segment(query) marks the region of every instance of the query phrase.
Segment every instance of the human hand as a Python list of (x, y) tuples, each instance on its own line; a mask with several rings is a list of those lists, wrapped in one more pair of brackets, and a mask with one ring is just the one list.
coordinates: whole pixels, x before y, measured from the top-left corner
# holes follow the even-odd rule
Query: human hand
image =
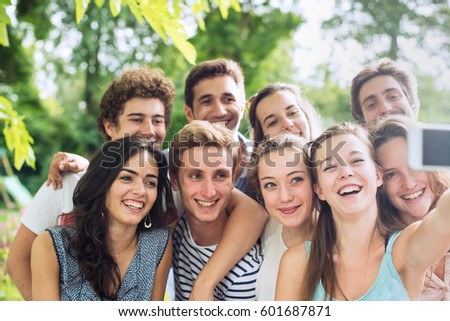
[(87, 167), (89, 163), (87, 159), (78, 155), (69, 153), (61, 152), (57, 152), (53, 157), (50, 166), (46, 183), (47, 186), (52, 185), (55, 190), (61, 188), (62, 188), (62, 180), (61, 173), (69, 171), (75, 173), (79, 172), (83, 170)]
[(195, 282), (189, 298), (190, 301), (214, 301), (214, 297), (213, 292), (214, 292), (214, 288), (209, 289), (207, 285), (206, 284), (202, 284), (201, 279), (197, 278), (196, 282)]

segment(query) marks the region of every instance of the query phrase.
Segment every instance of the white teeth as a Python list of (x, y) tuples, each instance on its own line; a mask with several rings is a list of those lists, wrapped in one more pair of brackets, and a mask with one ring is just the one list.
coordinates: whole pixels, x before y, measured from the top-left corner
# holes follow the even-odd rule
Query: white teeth
[(361, 189), (361, 187), (355, 185), (353, 186), (349, 186), (342, 188), (339, 192), (340, 196), (341, 195), (354, 192), (359, 192)]
[(222, 125), (226, 127), (226, 124), (229, 122), (227, 121), (222, 121), (218, 122), (215, 123)]
[(400, 197), (406, 200), (411, 200), (416, 198), (422, 195), (424, 191), (425, 190), (422, 190), (418, 191), (414, 193), (402, 196)]
[(215, 201), (209, 202), (197, 200), (197, 202), (200, 206), (205, 207), (209, 207), (215, 204), (217, 202)]
[(144, 204), (140, 202), (130, 201), (132, 200), (129, 200), (122, 202), (127, 206), (133, 209), (139, 209), (143, 208)]

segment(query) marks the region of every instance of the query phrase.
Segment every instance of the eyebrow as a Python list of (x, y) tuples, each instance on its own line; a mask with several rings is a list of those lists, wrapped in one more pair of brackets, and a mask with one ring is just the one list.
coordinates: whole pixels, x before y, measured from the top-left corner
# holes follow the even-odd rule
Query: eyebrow
[[(143, 113), (130, 113), (125, 116), (130, 117), (136, 117), (136, 116), (140, 117), (144, 117), (147, 116)], [(164, 118), (164, 115), (160, 114), (155, 114), (150, 117), (152, 118)]]
[[(297, 171), (293, 171), (287, 174), (286, 176), (292, 176), (292, 175), (305, 173), (305, 171), (299, 170), (295, 170)], [(275, 179), (275, 177), (270, 176), (266, 176), (259, 179), (262, 181), (263, 180), (271, 179)]]
[[(330, 156), (326, 158), (325, 159), (320, 161), (319, 159), (319, 166), (320, 166), (325, 162), (329, 161), (333, 158), (335, 157), (332, 156)], [(356, 150), (351, 152), (350, 152), (349, 156), (354, 156), (356, 154), (363, 154), (363, 152)]]
[[(138, 176), (138, 173), (135, 171), (131, 169), (127, 168), (123, 168), (120, 170), (128, 172), (136, 176)], [(144, 177), (148, 177), (158, 179), (158, 177), (156, 175), (152, 174), (148, 174)]]
[[(271, 114), (270, 114), (264, 118), (262, 123), (264, 124), (267, 123), (265, 122), (276, 115), (273, 113)], [(286, 111), (296, 106), (294, 105), (290, 105), (286, 107), (285, 110)]]
[[(388, 88), (382, 91), (382, 95), (384, 95), (392, 91), (398, 91), (402, 92), (403, 91), (398, 88), (390, 87), (392, 88)], [(371, 99), (377, 98), (376, 97), (376, 95), (374, 94), (367, 96), (362, 102), (362, 105), (367, 101)]]

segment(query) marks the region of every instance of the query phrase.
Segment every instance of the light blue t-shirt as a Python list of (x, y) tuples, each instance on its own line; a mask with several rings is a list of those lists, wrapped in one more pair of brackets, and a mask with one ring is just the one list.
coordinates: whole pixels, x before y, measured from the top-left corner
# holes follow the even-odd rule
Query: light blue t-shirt
[[(392, 258), (392, 248), (394, 243), (401, 231), (396, 231), (390, 238), (386, 247), (386, 251), (385, 251), (377, 278), (372, 286), (364, 295), (357, 299), (357, 301), (409, 301), (409, 297), (400, 277), (394, 265)], [(312, 300), (315, 301), (329, 300), (329, 296), (325, 292), (322, 281), (320, 280), (313, 295)], [(310, 256), (311, 241), (307, 241), (305, 245), (308, 257)]]

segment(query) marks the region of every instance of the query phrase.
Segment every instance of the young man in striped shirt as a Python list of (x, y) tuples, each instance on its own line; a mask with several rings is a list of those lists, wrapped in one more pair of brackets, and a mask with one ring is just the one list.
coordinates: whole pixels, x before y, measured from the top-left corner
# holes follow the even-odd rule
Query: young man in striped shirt
[[(212, 255), (223, 235), (228, 218), (226, 207), (230, 199), (231, 192), (234, 187), (236, 162), (239, 158), (240, 147), (234, 142), (231, 131), (219, 124), (193, 120), (179, 131), (172, 142), (169, 152), (170, 165), (169, 170), (174, 189), (180, 192), (183, 205), (185, 211), (178, 222), (173, 235), (173, 265), (175, 280), (175, 300), (188, 300), (194, 283), (200, 271)], [(259, 244), (255, 244), (250, 250), (229, 272), (214, 289), (214, 300), (255, 300), (255, 284), (262, 258), (261, 248)]]

